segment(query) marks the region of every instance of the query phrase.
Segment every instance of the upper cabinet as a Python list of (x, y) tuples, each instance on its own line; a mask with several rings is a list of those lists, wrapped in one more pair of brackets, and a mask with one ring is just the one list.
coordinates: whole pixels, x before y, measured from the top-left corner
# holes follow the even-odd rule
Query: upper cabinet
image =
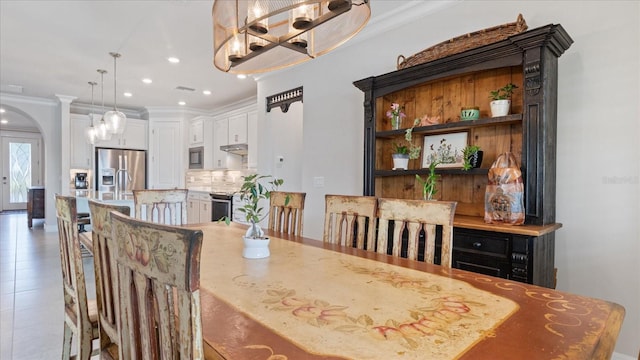
[(191, 121), (189, 128), (188, 139), (189, 147), (202, 146), (204, 145), (204, 118), (196, 118)]
[(220, 149), (220, 146), (228, 145), (228, 135), (229, 123), (227, 118), (221, 118), (214, 120), (213, 129), (214, 140), (213, 143), (213, 169), (225, 169), (227, 166), (226, 158), (228, 154)]
[(111, 139), (107, 141), (100, 141), (96, 143), (96, 147), (119, 148), (141, 150), (148, 150), (148, 121), (136, 119), (127, 119), (127, 124), (124, 133), (120, 135), (113, 135)]
[(88, 115), (70, 114), (70, 157), (70, 168), (92, 169), (92, 145), (87, 142), (85, 136), (85, 130), (90, 126), (91, 122)]
[(229, 122), (228, 129), (228, 145), (237, 144), (242, 144), (247, 143), (247, 113), (240, 114), (229, 117), (228, 122)]
[[(213, 164), (208, 168), (205, 160), (205, 168), (220, 169), (228, 169), (253, 168), (257, 167), (257, 112), (254, 105), (249, 105), (217, 116), (213, 121)], [(244, 146), (239, 149), (231, 149), (227, 152), (220, 150), (221, 146), (233, 145), (246, 144), (246, 149)]]

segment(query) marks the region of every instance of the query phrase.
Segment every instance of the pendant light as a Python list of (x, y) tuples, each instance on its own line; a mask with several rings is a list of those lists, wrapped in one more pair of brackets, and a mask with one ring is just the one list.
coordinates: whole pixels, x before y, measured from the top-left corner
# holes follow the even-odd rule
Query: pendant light
[[(105, 121), (104, 116), (102, 116), (99, 124), (97, 128), (97, 139), (102, 141), (106, 141), (111, 140), (112, 134), (109, 130)], [(102, 111), (104, 111), (104, 74), (108, 71), (101, 69), (96, 70), (101, 74), (102, 101)]]
[[(90, 110), (89, 115), (90, 125), (89, 127), (85, 129), (85, 136), (87, 143), (91, 144), (91, 145), (95, 144), (95, 143), (97, 139), (97, 128), (93, 126), (93, 116)], [(95, 82), (89, 82), (87, 83), (91, 85), (91, 110), (93, 110), (94, 106), (94, 86), (98, 84)]]
[(121, 134), (125, 131), (127, 118), (124, 113), (118, 111), (117, 106), (117, 91), (116, 87), (117, 83), (116, 76), (116, 59), (122, 55), (118, 53), (111, 52), (109, 53), (114, 59), (114, 109), (105, 113), (104, 116), (105, 121), (109, 130), (113, 134)]

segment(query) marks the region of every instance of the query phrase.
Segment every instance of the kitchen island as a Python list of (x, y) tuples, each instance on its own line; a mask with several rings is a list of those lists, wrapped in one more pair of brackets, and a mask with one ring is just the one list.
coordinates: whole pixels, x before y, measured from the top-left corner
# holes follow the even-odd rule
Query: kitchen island
[(116, 205), (125, 205), (129, 207), (131, 211), (131, 216), (135, 216), (135, 210), (133, 194), (129, 192), (125, 193), (120, 193), (92, 190), (83, 190), (71, 189), (70, 194), (76, 197), (77, 203), (77, 213), (89, 213), (88, 199)]

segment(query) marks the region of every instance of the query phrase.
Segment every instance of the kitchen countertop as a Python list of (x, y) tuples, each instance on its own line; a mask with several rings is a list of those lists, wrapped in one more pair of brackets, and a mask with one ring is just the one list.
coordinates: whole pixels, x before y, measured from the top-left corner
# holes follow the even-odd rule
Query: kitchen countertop
[(102, 191), (90, 190), (92, 189), (84, 190), (72, 189), (70, 193), (77, 198), (83, 198), (101, 201), (133, 201), (134, 199), (133, 194), (129, 192), (127, 193), (119, 193)]

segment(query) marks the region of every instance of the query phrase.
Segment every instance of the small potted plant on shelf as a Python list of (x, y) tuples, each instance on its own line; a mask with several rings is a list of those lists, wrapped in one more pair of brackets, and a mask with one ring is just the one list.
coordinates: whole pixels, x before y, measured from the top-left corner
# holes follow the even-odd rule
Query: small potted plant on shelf
[(508, 83), (503, 87), (496, 90), (490, 92), (489, 98), (493, 100), (490, 102), (491, 112), (493, 117), (501, 116), (505, 116), (509, 114), (511, 103), (511, 97), (515, 89), (519, 87), (512, 83)]
[[(243, 214), (246, 220), (250, 225), (243, 237), (244, 244), (243, 257), (254, 259), (268, 257), (270, 254), (268, 246), (269, 244), (269, 238), (264, 236), (264, 233), (259, 224), (268, 215), (268, 211), (264, 213), (264, 209), (260, 202), (263, 201), (269, 201), (271, 192), (276, 190), (284, 181), (269, 175), (252, 174), (243, 177), (243, 183), (240, 190), (240, 199), (244, 204), (237, 210)], [(228, 216), (222, 219), (228, 225), (231, 220)], [(289, 202), (288, 196), (285, 200), (285, 205)]]
[(391, 124), (392, 130), (396, 130), (401, 128), (402, 118), (403, 120), (406, 116), (403, 111), (404, 107), (399, 105), (398, 103), (392, 103), (390, 107), (390, 110), (387, 111), (386, 116), (391, 120)]
[(479, 146), (475, 145), (468, 145), (462, 150), (463, 156), (463, 170), (469, 170), (473, 168), (477, 168), (481, 166), (483, 155), (483, 151), (481, 151)]
[(436, 186), (439, 175), (436, 174), (435, 170), (437, 165), (441, 163), (437, 161), (433, 161), (429, 166), (429, 172), (425, 179), (416, 174), (416, 179), (421, 183), (422, 187), (423, 199), (426, 200), (432, 200), (437, 192)]
[(413, 124), (411, 128), (406, 129), (404, 138), (407, 144), (394, 144), (395, 151), (392, 155), (394, 165), (393, 169), (396, 170), (402, 169), (405, 170), (408, 168), (408, 163), (410, 159), (416, 159), (420, 156), (421, 146), (415, 146), (413, 142), (412, 133), (413, 130), (416, 125), (420, 124), (421, 119), (415, 119)]

